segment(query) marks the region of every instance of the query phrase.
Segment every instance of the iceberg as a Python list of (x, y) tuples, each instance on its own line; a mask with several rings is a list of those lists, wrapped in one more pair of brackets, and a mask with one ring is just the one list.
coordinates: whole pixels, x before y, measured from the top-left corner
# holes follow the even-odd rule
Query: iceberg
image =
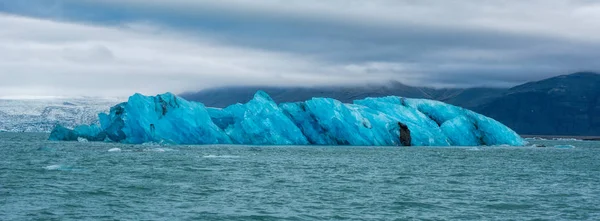
[(235, 144), (258, 145), (339, 145), (362, 146), (465, 146), (500, 145), (523, 146), (526, 142), (512, 130), (495, 120), (468, 110), (441, 102), (423, 99), (414, 99), (392, 96), (357, 100), (352, 103), (345, 103), (329, 98), (315, 98), (302, 102), (276, 104), (265, 92), (258, 91), (250, 101), (244, 104), (238, 103), (222, 109), (206, 107), (201, 103), (188, 101), (173, 94), (167, 93), (155, 96), (133, 95), (125, 102), (112, 107), (109, 113), (98, 114), (100, 125), (83, 125), (70, 129), (57, 125), (52, 132), (49, 139), (59, 141), (75, 141), (82, 138), (92, 141), (106, 141), (132, 144), (153, 143), (180, 144)]
[(57, 125), (52, 131), (50, 135), (50, 140), (61, 141), (79, 141), (83, 140), (92, 141), (104, 141), (106, 137), (106, 133), (96, 124), (90, 125), (82, 125), (78, 126), (71, 130), (60, 125)]

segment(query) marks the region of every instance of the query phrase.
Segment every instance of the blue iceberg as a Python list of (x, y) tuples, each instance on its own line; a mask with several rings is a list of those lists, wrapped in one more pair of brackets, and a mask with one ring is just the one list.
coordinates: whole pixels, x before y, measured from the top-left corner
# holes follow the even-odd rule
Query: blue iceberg
[(341, 102), (330, 98), (315, 98), (302, 102), (277, 104), (264, 92), (258, 91), (252, 100), (244, 104), (235, 104), (223, 109), (206, 107), (201, 103), (187, 101), (170, 93), (155, 96), (133, 95), (128, 101), (112, 107), (109, 114), (99, 113), (99, 125), (84, 125), (71, 129), (57, 125), (50, 135), (50, 140), (73, 141), (81, 137), (91, 141), (108, 141), (135, 144), (150, 142), (174, 144), (242, 144), (265, 145), (341, 145), (364, 146), (462, 146), (505, 145), (520, 146), (525, 145), (525, 141), (511, 129), (492, 119), (468, 110), (436, 101), (421, 99), (412, 99), (392, 96), (357, 100), (350, 104)]
[(106, 133), (97, 125), (93, 124), (91, 125), (82, 125), (78, 126), (71, 130), (60, 125), (57, 125), (53, 130), (50, 135), (50, 140), (54, 140), (59, 141), (61, 140), (66, 141), (76, 141), (80, 138), (83, 138), (89, 141), (104, 141), (106, 138)]

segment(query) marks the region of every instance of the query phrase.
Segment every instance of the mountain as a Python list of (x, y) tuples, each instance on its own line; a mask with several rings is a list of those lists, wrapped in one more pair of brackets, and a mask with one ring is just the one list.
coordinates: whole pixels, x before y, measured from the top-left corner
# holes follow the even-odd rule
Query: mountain
[(453, 94), (444, 97), (440, 97), (436, 100), (438, 100), (451, 104), (463, 107), (469, 109), (476, 109), (483, 104), (486, 104), (502, 96), (506, 89), (492, 88), (469, 88), (467, 89), (463, 89)]
[(120, 103), (121, 99), (93, 98), (56, 98), (52, 99), (0, 99), (0, 131), (17, 132), (50, 132), (57, 123), (67, 127), (75, 127), (76, 125), (97, 123), (98, 119), (97, 115), (101, 112), (108, 112), (109, 108), (114, 105)]
[(337, 99), (343, 102), (349, 102), (367, 97), (398, 96), (439, 100), (448, 103), (470, 109), (498, 120), (521, 134), (536, 135), (565, 135), (600, 136), (600, 75), (592, 72), (580, 72), (572, 74), (555, 77), (539, 81), (526, 83), (512, 88), (478, 88), (456, 89), (440, 89), (408, 86), (397, 82), (379, 85), (357, 86), (301, 87), (226, 87), (203, 90), (198, 92), (181, 94), (185, 99), (202, 102), (208, 106), (223, 107), (239, 102), (243, 103), (248, 101), (257, 90), (263, 90), (270, 94), (276, 102), (293, 102), (306, 100), (312, 97), (329, 97)]
[(197, 92), (180, 94), (180, 96), (188, 100), (197, 101), (201, 102), (210, 107), (225, 107), (237, 103), (244, 103), (250, 100), (257, 90), (261, 90), (270, 94), (274, 101), (278, 103), (285, 102), (293, 102), (304, 101), (316, 97), (327, 97), (336, 99), (346, 103), (369, 97), (398, 96), (413, 98), (420, 98), (438, 100), (452, 104), (469, 108), (488, 101), (500, 95), (507, 89), (485, 88), (455, 89), (438, 89), (422, 87), (414, 87), (403, 84), (399, 82), (391, 82), (387, 84), (352, 86), (292, 87), (225, 87), (208, 89)]
[(588, 72), (581, 72), (528, 83), (511, 88), (493, 101), (481, 104), (473, 110), (493, 118), (516, 130), (519, 134), (568, 135), (593, 136), (600, 135), (600, 74)]

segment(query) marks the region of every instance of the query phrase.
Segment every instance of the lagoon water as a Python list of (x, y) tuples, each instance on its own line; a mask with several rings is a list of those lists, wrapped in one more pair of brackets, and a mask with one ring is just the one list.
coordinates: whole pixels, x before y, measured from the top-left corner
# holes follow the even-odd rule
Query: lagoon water
[(242, 146), (170, 146), (46, 141), (48, 134), (14, 133), (0, 133), (0, 220), (309, 220), (600, 220), (600, 142), (568, 141), (531, 141), (549, 147), (479, 147), (457, 148), (393, 147), (282, 147)]

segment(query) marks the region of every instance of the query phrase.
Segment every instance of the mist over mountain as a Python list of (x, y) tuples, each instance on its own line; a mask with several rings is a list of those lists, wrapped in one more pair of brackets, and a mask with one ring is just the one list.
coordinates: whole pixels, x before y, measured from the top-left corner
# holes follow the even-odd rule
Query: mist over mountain
[(262, 90), (268, 93), (277, 103), (304, 101), (316, 97), (327, 97), (336, 99), (346, 103), (351, 101), (368, 97), (399, 96), (413, 98), (435, 99), (459, 106), (468, 107), (473, 107), (486, 102), (501, 95), (507, 89), (489, 88), (476, 88), (460, 89), (456, 88), (444, 89), (438, 89), (423, 87), (415, 87), (406, 85), (399, 82), (391, 82), (387, 84), (371, 85), (347, 86), (309, 87), (247, 87), (241, 86), (213, 88), (195, 92), (179, 94), (185, 99), (202, 102), (207, 106), (214, 107), (225, 107), (237, 103), (244, 103), (250, 100), (257, 90)]
[(207, 106), (216, 107), (223, 107), (236, 103), (243, 103), (248, 101), (257, 90), (262, 90), (270, 94), (277, 103), (302, 101), (315, 97), (330, 97), (345, 102), (349, 102), (367, 97), (396, 96), (431, 99), (438, 100), (473, 110), (498, 120), (521, 134), (542, 135), (600, 135), (600, 75), (592, 72), (580, 72), (572, 74), (555, 77), (539, 81), (526, 83), (512, 88), (494, 88), (438, 89), (423, 87), (415, 87), (396, 82), (378, 85), (356, 86), (306, 87), (222, 87), (181, 94), (184, 99), (202, 102)]

